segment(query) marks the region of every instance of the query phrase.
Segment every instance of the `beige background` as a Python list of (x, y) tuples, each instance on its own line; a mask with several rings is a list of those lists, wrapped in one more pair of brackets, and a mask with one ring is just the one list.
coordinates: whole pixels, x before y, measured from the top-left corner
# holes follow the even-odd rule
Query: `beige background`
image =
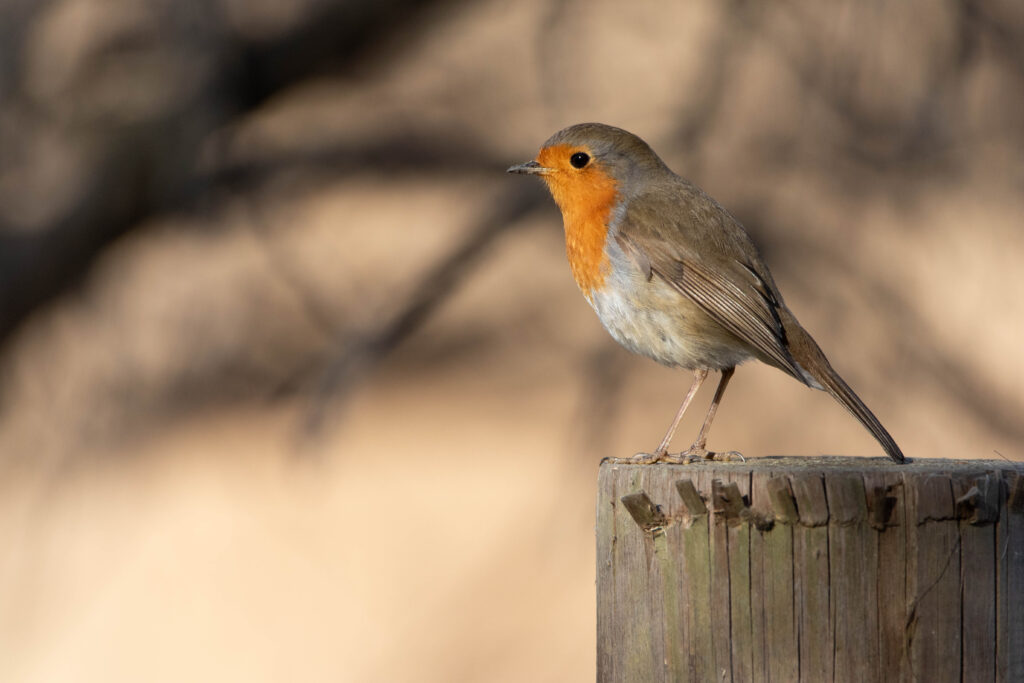
[[(594, 679), (594, 491), (599, 460), (655, 447), (691, 380), (617, 348), (579, 295), (566, 268), (559, 215), (537, 181), (503, 174), (561, 126), (592, 119), (630, 128), (737, 215), (759, 242), (788, 303), (910, 457), (1023, 459), (1024, 197), (1024, 17), (1015, 3), (980, 3), (974, 15), (933, 3), (683, 3), (543, 3), (432, 3), (347, 55), (230, 114), (214, 99), (178, 171), (202, 187), (152, 203), (124, 235), (97, 253), (83, 276), (22, 322), (0, 350), (0, 681), (566, 681)], [(230, 40), (272, 41), (332, 4), (216, 1), (182, 21), (175, 3), (58, 0), (36, 6), (7, 3), (25, 22), (19, 99), (33, 107), (5, 110), (0, 128), (29, 152), (0, 164), (3, 225), (27, 235), (82, 211), (97, 157), (113, 147), (108, 132), (81, 143), (75, 135), (186, 116), (174, 106), (213, 70)], [(881, 454), (871, 437), (832, 400), (765, 366), (741, 366), (719, 413), (709, 446), (747, 454)], [(493, 236), (412, 332), (381, 346), (381, 332), (416, 294), (428, 291), (438, 264), (490, 221)], [(325, 375), (351, 355), (353, 339), (371, 348), (324, 400)], [(710, 385), (680, 429), (675, 447), (685, 448), (710, 397)], [(155, 164), (174, 156), (184, 143), (150, 138)]]

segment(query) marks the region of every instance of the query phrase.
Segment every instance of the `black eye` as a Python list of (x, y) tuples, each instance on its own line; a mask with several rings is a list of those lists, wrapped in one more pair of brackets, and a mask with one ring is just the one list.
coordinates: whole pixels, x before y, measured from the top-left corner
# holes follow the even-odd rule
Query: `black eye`
[(581, 152), (577, 152), (570, 157), (570, 163), (574, 168), (580, 169), (584, 167), (589, 162), (590, 158), (588, 154)]

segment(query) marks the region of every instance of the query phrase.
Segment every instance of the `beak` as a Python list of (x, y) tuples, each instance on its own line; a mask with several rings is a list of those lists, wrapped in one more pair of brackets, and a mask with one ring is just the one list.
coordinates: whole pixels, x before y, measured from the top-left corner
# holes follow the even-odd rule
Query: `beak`
[(546, 175), (552, 170), (542, 166), (536, 161), (530, 161), (522, 164), (512, 166), (507, 169), (507, 173)]

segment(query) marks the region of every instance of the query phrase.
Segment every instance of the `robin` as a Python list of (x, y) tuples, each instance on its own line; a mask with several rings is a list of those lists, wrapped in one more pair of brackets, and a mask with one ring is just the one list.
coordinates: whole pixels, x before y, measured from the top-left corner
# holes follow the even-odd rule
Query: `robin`
[[(709, 429), (735, 367), (752, 357), (773, 366), (811, 387), (828, 392), (866, 427), (894, 462), (905, 462), (901, 449), (875, 416), (831, 366), (821, 350), (784, 303), (765, 262), (743, 227), (721, 206), (699, 188), (671, 171), (646, 142), (625, 130), (597, 123), (583, 123), (560, 130), (545, 142), (535, 160), (508, 168), (509, 173), (540, 175), (563, 215), (568, 261), (576, 283), (612, 337), (629, 350), (669, 366), (693, 370), (694, 380), (658, 449), (626, 460), (633, 463), (682, 462), (739, 454), (708, 452), (706, 445)], [(722, 374), (701, 429), (691, 447), (677, 456), (668, 455), (669, 444), (683, 415), (711, 369)]]

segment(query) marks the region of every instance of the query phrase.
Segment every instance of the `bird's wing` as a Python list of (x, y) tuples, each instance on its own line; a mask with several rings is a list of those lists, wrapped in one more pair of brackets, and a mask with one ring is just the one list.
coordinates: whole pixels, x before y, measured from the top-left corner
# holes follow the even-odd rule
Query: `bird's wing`
[(654, 277), (660, 278), (697, 304), (725, 329), (754, 348), (763, 359), (806, 383), (805, 374), (788, 352), (785, 329), (780, 318), (781, 298), (756, 248), (740, 225), (713, 200), (693, 185), (682, 182), (630, 199), (615, 236), (626, 253), (643, 255), (643, 268)]

